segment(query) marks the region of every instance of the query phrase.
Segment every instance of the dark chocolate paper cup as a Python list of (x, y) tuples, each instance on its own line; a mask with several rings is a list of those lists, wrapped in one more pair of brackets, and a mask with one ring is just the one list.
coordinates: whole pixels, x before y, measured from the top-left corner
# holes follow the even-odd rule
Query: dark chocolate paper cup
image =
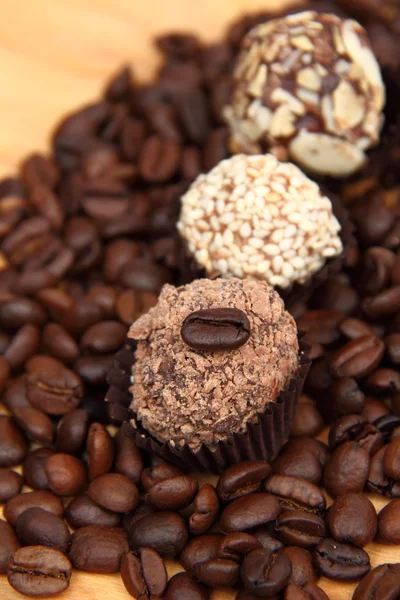
[[(124, 414), (124, 433), (133, 436), (138, 447), (156, 455), (186, 471), (220, 473), (229, 466), (243, 460), (263, 460), (270, 461), (274, 459), (288, 439), (290, 428), (294, 418), (297, 403), (302, 391), (304, 382), (312, 361), (308, 357), (309, 346), (302, 342), (299, 335), (299, 363), (297, 375), (291, 379), (287, 390), (281, 391), (276, 400), (268, 404), (264, 412), (258, 414), (256, 422), (248, 424), (246, 433), (232, 435), (232, 440), (219, 442), (213, 450), (203, 444), (196, 452), (187, 445), (177, 448), (169, 442), (161, 443), (156, 440), (137, 422), (135, 427), (127, 420), (136, 416), (128, 410), (131, 396), (126, 386), (127, 376), (130, 382), (130, 367), (134, 361), (134, 343), (128, 339), (124, 348), (116, 356), (115, 365), (108, 377), (110, 388), (106, 396), (110, 409), (110, 416)], [(129, 370), (127, 368), (129, 352), (131, 356)]]

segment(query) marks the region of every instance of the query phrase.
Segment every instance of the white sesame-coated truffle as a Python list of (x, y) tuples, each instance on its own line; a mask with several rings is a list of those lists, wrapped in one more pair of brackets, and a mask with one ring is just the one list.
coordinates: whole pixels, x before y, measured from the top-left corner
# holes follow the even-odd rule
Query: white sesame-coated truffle
[(274, 286), (287, 289), (293, 282), (304, 283), (325, 264), (326, 260), (342, 253), (342, 243), (338, 233), (341, 228), (332, 211), (331, 201), (321, 193), (319, 187), (291, 163), (281, 163), (272, 154), (264, 155), (237, 155), (221, 162), (206, 175), (200, 175), (182, 198), (180, 217), (177, 226), (190, 252), (211, 278), (217, 276), (225, 278), (236, 277), (263, 280)]
[(292, 160), (307, 170), (336, 177), (348, 176), (362, 167), (366, 159), (365, 151), (378, 142), (383, 120), (382, 111), (385, 99), (385, 91), (378, 63), (371, 49), (366, 31), (354, 20), (339, 18), (332, 14), (319, 14), (313, 11), (307, 11), (267, 22), (252, 29), (244, 39), (235, 72), (235, 85), (231, 104), (225, 108), (225, 117), (231, 129), (231, 143), (233, 151), (255, 154), (270, 151), (282, 160)]

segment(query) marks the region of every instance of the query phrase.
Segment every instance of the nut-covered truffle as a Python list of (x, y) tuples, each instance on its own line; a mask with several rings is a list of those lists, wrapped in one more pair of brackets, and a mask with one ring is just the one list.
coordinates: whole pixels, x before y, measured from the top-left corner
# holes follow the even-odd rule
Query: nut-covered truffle
[(291, 159), (307, 170), (336, 177), (348, 176), (362, 167), (366, 158), (365, 151), (378, 142), (383, 121), (382, 110), (384, 105), (385, 93), (379, 66), (370, 46), (366, 31), (354, 20), (339, 18), (332, 14), (319, 14), (313, 11), (307, 11), (271, 21), (253, 28), (245, 37), (235, 72), (235, 86), (231, 105), (225, 108), (225, 117), (231, 129), (231, 143), (234, 151), (256, 154), (270, 150), (281, 160)]
[(286, 289), (295, 282), (304, 283), (323, 266), (328, 258), (339, 255), (342, 250), (342, 243), (338, 233), (341, 228), (333, 213), (331, 201), (322, 194), (317, 184), (309, 179), (293, 164), (279, 162), (272, 154), (266, 155), (237, 155), (221, 162), (208, 174), (199, 176), (183, 197), (180, 218), (177, 226), (180, 233), (185, 240), (189, 251), (210, 277), (220, 276), (224, 278), (235, 277), (265, 280), (271, 285)]
[[(134, 427), (137, 420), (146, 431), (160, 442), (169, 442), (178, 447), (187, 444), (196, 451), (204, 442), (209, 448), (214, 448), (217, 442), (231, 439), (233, 433), (245, 432), (247, 424), (256, 421), (258, 413), (263, 412), (269, 403), (275, 401), (280, 391), (286, 388), (298, 369), (298, 345), (296, 325), (289, 313), (285, 311), (283, 301), (275, 291), (264, 282), (235, 279), (200, 279), (182, 287), (164, 286), (157, 304), (131, 326), (129, 337), (137, 341), (134, 363), (132, 367), (132, 408), (135, 414)], [(181, 330), (184, 320), (194, 311), (218, 308), (240, 309), (247, 316), (251, 332), (246, 342), (237, 349), (214, 351), (194, 350), (182, 339)]]

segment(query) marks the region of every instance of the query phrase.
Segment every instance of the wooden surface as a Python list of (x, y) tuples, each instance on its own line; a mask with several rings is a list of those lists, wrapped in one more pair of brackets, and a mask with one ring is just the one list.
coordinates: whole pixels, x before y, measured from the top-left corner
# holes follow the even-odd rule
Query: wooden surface
[[(133, 63), (138, 78), (149, 79), (157, 62), (157, 55), (150, 43), (154, 35), (167, 30), (199, 32), (206, 41), (216, 39), (227, 25), (244, 10), (248, 12), (283, 5), (282, 0), (202, 0), (190, 3), (186, 0), (30, 0), (2, 0), (0, 26), (0, 176), (14, 171), (22, 157), (33, 150), (46, 148), (49, 133), (57, 120), (64, 114), (85, 102), (90, 102), (101, 90), (105, 80), (122, 64)], [(60, 596), (64, 600), (121, 600), (129, 598), (118, 575), (110, 576), (93, 575), (74, 572), (69, 590)], [(386, 562), (400, 562), (400, 548), (372, 544), (368, 548), (373, 566)], [(324, 579), (320, 583), (333, 600), (350, 600), (355, 585), (334, 583)], [(4, 576), (0, 578), (0, 600), (15, 600), (24, 598), (9, 587)], [(214, 592), (213, 600), (232, 600), (235, 594), (227, 591)], [(378, 509), (386, 503), (382, 498), (374, 497), (373, 501)], [(180, 570), (179, 565), (170, 563), (168, 567), (171, 574)]]

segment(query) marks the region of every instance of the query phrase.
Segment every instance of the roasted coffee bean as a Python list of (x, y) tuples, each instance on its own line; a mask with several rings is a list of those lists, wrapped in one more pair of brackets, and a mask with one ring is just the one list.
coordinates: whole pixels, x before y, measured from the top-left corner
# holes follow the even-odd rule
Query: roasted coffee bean
[(180, 475), (162, 481), (152, 486), (147, 495), (146, 500), (151, 506), (157, 510), (176, 510), (181, 509), (189, 505), (193, 500), (199, 489), (197, 481), (193, 478), (187, 475)]
[(261, 543), (263, 547), (273, 553), (277, 552), (283, 548), (283, 543), (275, 538), (271, 536), (270, 532), (268, 530), (268, 524), (267, 527), (260, 527), (252, 530), (252, 535), (258, 539)]
[(350, 340), (356, 339), (362, 337), (366, 335), (374, 335), (374, 330), (365, 322), (355, 318), (347, 318), (340, 322), (338, 328), (342, 335), (346, 337)]
[(137, 447), (132, 437), (125, 435), (123, 431), (120, 430), (114, 439), (116, 450), (114, 469), (117, 473), (124, 475), (139, 485), (141, 476), (144, 466), (142, 451)]
[(180, 146), (171, 140), (164, 140), (158, 136), (154, 135), (147, 138), (142, 147), (139, 160), (139, 170), (141, 177), (146, 181), (153, 182), (164, 182), (171, 178), (175, 173), (178, 167), (180, 158)]
[(370, 560), (368, 554), (363, 550), (349, 544), (344, 544), (328, 538), (321, 542), (314, 550), (314, 558), (316, 566), (323, 575), (331, 579), (345, 581), (353, 581), (361, 579), (364, 575), (370, 571)]
[(321, 432), (324, 427), (324, 421), (318, 409), (312, 401), (302, 402), (297, 405), (295, 416), (290, 431), (290, 436), (294, 437), (313, 436)]
[(89, 421), (89, 416), (86, 410), (82, 409), (75, 409), (63, 416), (60, 420), (58, 426), (55, 445), (58, 453), (78, 454), (83, 448), (86, 439)]
[(375, 421), (375, 425), (382, 434), (386, 443), (389, 441), (391, 436), (394, 429), (400, 426), (400, 416), (392, 414), (386, 414)]
[(269, 464), (264, 461), (245, 461), (228, 467), (219, 477), (216, 489), (219, 497), (223, 502), (227, 502), (256, 491), (260, 489), (263, 481), (271, 472), (271, 468)]
[(376, 453), (382, 446), (384, 442), (383, 434), (373, 425), (366, 422), (365, 418), (360, 415), (347, 415), (338, 419), (331, 427), (329, 435), (329, 444), (332, 451), (345, 441), (357, 441), (360, 447), (365, 448), (371, 456)]
[(248, 319), (244, 312), (235, 308), (213, 308), (196, 311), (188, 315), (182, 324), (181, 333), (182, 338), (188, 346), (196, 350), (216, 351), (236, 349), (246, 343), (250, 335), (250, 324)]
[(194, 567), (197, 563), (201, 563), (216, 558), (220, 542), (224, 537), (220, 534), (208, 534), (192, 538), (185, 547), (179, 558), (179, 561), (186, 571), (194, 572)]
[(95, 502), (104, 508), (111, 511), (121, 513), (126, 513), (134, 510), (137, 506), (139, 502), (139, 492), (135, 483), (123, 475), (116, 473), (107, 473), (97, 478), (90, 483), (88, 490), (89, 497)]
[(352, 377), (357, 380), (365, 377), (374, 371), (379, 365), (383, 357), (384, 351), (384, 346), (383, 342), (374, 336), (363, 336), (349, 342), (334, 354), (330, 360), (330, 367), (333, 374), (336, 378), (347, 377)]
[(132, 288), (139, 292), (159, 293), (163, 285), (171, 281), (170, 271), (162, 265), (155, 264), (146, 259), (138, 259), (132, 260), (125, 264), (121, 271), (119, 279), (120, 285), (128, 288)]
[(21, 431), (15, 423), (10, 417), (4, 415), (0, 415), (0, 467), (7, 467), (19, 464), (25, 457), (27, 450), (27, 443)]
[(10, 366), (6, 359), (2, 356), (0, 356), (0, 391), (2, 391), (6, 385), (10, 375), (11, 371)]
[(303, 548), (295, 546), (289, 546), (282, 549), (279, 553), (288, 557), (292, 565), (292, 570), (290, 580), (290, 582), (302, 588), (307, 584), (317, 579), (317, 575), (314, 568), (311, 553), (307, 550)]
[(78, 494), (86, 485), (86, 471), (82, 462), (75, 457), (68, 454), (57, 453), (52, 455), (46, 460), (45, 467), (45, 471), (48, 481), (48, 486), (51, 491), (58, 496), (70, 496)]
[(87, 454), (87, 460), (89, 479), (92, 481), (100, 476), (109, 472), (113, 463), (114, 455), (114, 446), (113, 441), (105, 426), (99, 423), (92, 423), (89, 428), (87, 436), (86, 450)]
[(0, 574), (6, 574), (8, 566), (9, 560), (13, 554), (13, 553), (17, 551), (20, 546), (19, 542), (16, 536), (14, 529), (7, 523), (4, 520), (0, 519)]
[(367, 392), (368, 393), (375, 396), (386, 396), (400, 391), (400, 375), (396, 370), (381, 368), (376, 371), (365, 380), (364, 385)]
[(54, 359), (44, 356), (30, 359), (26, 366), (28, 373), (26, 382), (27, 386), (28, 400), (32, 406), (50, 415), (62, 415), (77, 407), (83, 395), (83, 386), (79, 377), (61, 363)]
[(34, 442), (42, 443), (44, 445), (51, 445), (54, 437), (54, 431), (53, 424), (49, 416), (37, 409), (30, 407), (20, 407), (13, 410), (13, 415), (18, 424), (25, 434), (28, 439)]
[(74, 567), (80, 570), (96, 573), (113, 573), (119, 571), (122, 556), (129, 551), (129, 548), (125, 533), (122, 529), (96, 526), (86, 526), (75, 531), (72, 536), (71, 543), (68, 555)]
[(281, 554), (274, 555), (263, 548), (254, 550), (245, 556), (240, 571), (241, 579), (246, 589), (254, 593), (259, 596), (270, 596), (282, 590), (289, 582), (292, 569), (291, 563), (288, 557)]
[(394, 564), (384, 564), (380, 565), (367, 574), (364, 578), (358, 585), (353, 595), (353, 600), (394, 600), (400, 592), (400, 563)]
[(387, 446), (384, 446), (372, 457), (367, 482), (367, 489), (372, 492), (384, 495), (390, 497), (396, 494), (396, 489), (393, 484), (393, 482), (384, 474), (384, 457), (386, 452)]
[(27, 399), (27, 393), (25, 379), (24, 377), (19, 377), (19, 378), (11, 380), (4, 391), (2, 395), (2, 400), (6, 407), (13, 413), (14, 409), (18, 407), (29, 407), (30, 405)]
[(380, 512), (378, 516), (378, 528), (379, 538), (385, 542), (385, 543), (400, 544), (400, 499), (395, 499), (385, 506)]
[(288, 585), (284, 592), (283, 600), (329, 600), (329, 599), (325, 592), (315, 584), (311, 582), (302, 588), (292, 583)]
[(388, 286), (391, 278), (391, 272), (394, 265), (395, 257), (394, 253), (387, 249), (382, 247), (372, 247), (367, 250), (364, 255), (361, 267), (361, 272), (358, 283), (360, 290), (364, 293), (370, 295), (375, 295)]
[(377, 421), (383, 416), (388, 415), (389, 411), (387, 407), (380, 400), (370, 397), (366, 397), (365, 400), (364, 409), (362, 413), (361, 413), (363, 417), (365, 417), (367, 421), (373, 424)]
[(290, 452), (292, 454), (298, 454), (301, 452), (309, 452), (317, 458), (323, 468), (326, 463), (330, 455), (328, 446), (324, 443), (319, 440), (307, 437), (303, 437), (305, 438), (290, 439), (288, 443), (284, 446), (284, 451)]
[(367, 297), (362, 301), (362, 308), (367, 317), (374, 319), (384, 319), (387, 317), (394, 315), (400, 311), (400, 285), (397, 285), (390, 288), (386, 289), (375, 296)]
[(16, 524), (16, 530), (17, 536), (23, 546), (32, 546), (39, 545), (54, 548), (64, 553), (66, 553), (70, 540), (70, 532), (64, 521), (59, 517), (52, 513), (38, 507), (32, 507), (23, 512), (18, 518)]
[[(235, 600), (258, 600), (259, 596), (245, 589), (240, 589), (237, 593), (235, 597)], [(270, 600), (279, 600), (279, 599), (278, 595), (272, 595), (274, 596), (269, 596)]]
[(73, 307), (73, 298), (69, 294), (62, 290), (57, 288), (46, 288), (48, 289), (39, 290), (36, 294), (37, 299), (49, 312), (53, 318), (61, 318), (61, 316), (67, 313)]
[[(117, 290), (111, 286), (95, 285), (86, 293), (86, 298), (94, 301), (99, 307), (103, 309), (105, 316), (110, 317), (114, 317), (115, 313), (115, 309), (117, 297)], [(117, 331), (115, 329), (115, 334)], [(86, 331), (84, 335), (86, 335)]]
[(146, 546), (155, 550), (163, 557), (169, 558), (178, 556), (182, 551), (186, 544), (188, 539), (188, 532), (186, 524), (183, 518), (180, 514), (166, 511), (161, 511), (143, 517), (131, 527), (128, 535), (130, 545), (133, 550)]
[(220, 518), (220, 527), (224, 532), (245, 531), (265, 524), (276, 519), (281, 510), (278, 500), (270, 494), (266, 493), (252, 493), (235, 500), (224, 509)]
[(217, 558), (223, 558), (236, 561), (236, 562), (240, 563), (243, 557), (254, 549), (263, 547), (262, 546), (261, 542), (251, 534), (243, 532), (234, 532), (223, 537), (220, 542), (217, 553)]
[(189, 530), (192, 535), (199, 535), (203, 534), (209, 530), (217, 519), (219, 511), (219, 500), (215, 488), (211, 484), (207, 483), (200, 488), (193, 501), (194, 507), (194, 511), (191, 515), (189, 521)]
[(365, 396), (360, 389), (356, 380), (351, 377), (342, 377), (333, 383), (329, 390), (329, 402), (325, 402), (321, 401), (318, 405), (320, 412), (328, 423), (332, 422), (344, 415), (351, 414), (361, 414), (364, 408)]
[(109, 371), (113, 364), (113, 355), (99, 355), (97, 356), (81, 356), (74, 364), (74, 370), (82, 379), (85, 383), (91, 386), (104, 386), (106, 383), (106, 378)]
[(10, 301), (6, 302), (0, 304), (0, 326), (7, 332), (14, 332), (18, 330), (22, 327), (29, 324), (40, 328), (46, 322), (46, 314), (38, 303), (28, 298), (23, 297), (17, 298)]
[(121, 515), (107, 510), (97, 504), (87, 495), (75, 497), (65, 509), (65, 517), (68, 523), (73, 529), (77, 529), (91, 525), (105, 527), (117, 527), (120, 523), (121, 519)]
[(65, 363), (70, 364), (74, 362), (79, 357), (79, 346), (69, 332), (57, 323), (49, 323), (44, 327), (42, 335), (42, 342), (45, 349), (47, 351), (55, 358)]
[(301, 451), (295, 451), (293, 452), (289, 449), (285, 449), (272, 464), (273, 470), (276, 473), (284, 475), (288, 475), (305, 479), (316, 485), (319, 484), (322, 474), (322, 467), (318, 457), (314, 454), (307, 450)]
[(240, 565), (235, 561), (229, 559), (219, 558), (215, 558), (201, 563), (197, 563), (194, 568), (195, 575), (200, 582), (212, 588), (219, 587), (238, 587), (240, 583)]
[(48, 448), (38, 448), (38, 449), (31, 451), (26, 457), (23, 464), (23, 475), (26, 484), (36, 490), (44, 490), (48, 489), (48, 480), (45, 471), (45, 463), (48, 457), (54, 454), (54, 451)]
[(392, 333), (387, 336), (384, 341), (385, 343), (386, 351), (387, 355), (391, 362), (395, 365), (400, 365), (400, 333)]
[(104, 321), (94, 325), (87, 329), (81, 338), (80, 343), (81, 349), (89, 352), (102, 354), (115, 353), (123, 344), (126, 336), (127, 330), (126, 326), (116, 321)]
[(307, 343), (320, 343), (324, 345), (331, 344), (339, 339), (340, 335), (337, 327), (343, 318), (343, 313), (333, 310), (319, 309), (304, 312), (297, 320), (297, 325), (299, 330), (307, 334), (305, 340), (306, 338)]
[(299, 546), (303, 548), (311, 547), (316, 545), (327, 536), (327, 528), (322, 518), (313, 513), (301, 510), (290, 510), (282, 513), (277, 518), (274, 529), (274, 534), (286, 545), (290, 545)]
[(151, 467), (144, 469), (141, 475), (141, 482), (143, 487), (145, 491), (149, 491), (151, 487), (155, 484), (164, 480), (170, 478), (180, 475), (182, 475), (182, 471), (176, 467), (167, 463), (158, 457), (155, 456), (151, 458), (152, 462)]
[(389, 444), (386, 449), (383, 462), (384, 472), (386, 476), (392, 479), (396, 480), (400, 480), (400, 438), (394, 438)]
[(23, 482), (23, 478), (19, 474), (12, 470), (7, 468), (0, 468), (0, 503), (4, 504), (14, 497), (19, 494), (22, 488)]
[(268, 478), (264, 484), (265, 491), (275, 495), (278, 499), (283, 509), (287, 509), (300, 508), (300, 509), (315, 512), (323, 512), (326, 507), (326, 502), (325, 497), (321, 489), (309, 482), (303, 479), (286, 475), (273, 474)]
[(147, 599), (162, 596), (167, 586), (168, 577), (164, 562), (160, 555), (154, 550), (147, 548), (141, 548), (136, 556), (132, 551), (122, 556), (121, 564), (121, 578), (127, 590), (133, 597)]
[(377, 528), (377, 516), (374, 506), (371, 501), (362, 494), (349, 493), (338, 496), (329, 509), (327, 522), (333, 538), (339, 542), (349, 543), (359, 547), (363, 547), (368, 544), (374, 539)]
[(348, 316), (354, 313), (359, 304), (359, 296), (355, 289), (343, 281), (336, 279), (330, 279), (328, 282), (320, 286), (314, 295), (312, 304), (322, 308), (343, 313), (344, 316)]
[(181, 600), (183, 597), (186, 600), (209, 600), (210, 597), (209, 592), (207, 587), (198, 582), (196, 578), (188, 573), (181, 572), (174, 575), (169, 582), (164, 597), (165, 600)]
[(23, 365), (29, 358), (37, 352), (40, 341), (40, 332), (39, 328), (31, 324), (26, 324), (25, 326), (21, 327), (12, 339), (7, 348), (4, 354), (4, 357), (12, 369), (17, 369)]
[(69, 587), (71, 575), (71, 564), (68, 558), (62, 553), (56, 549), (43, 546), (29, 546), (19, 549), (12, 555), (9, 562), (7, 575), (9, 584), (19, 593), (30, 596), (51, 596), (61, 592)]
[(333, 382), (333, 377), (330, 370), (328, 359), (325, 357), (316, 361), (311, 365), (308, 376), (305, 383), (305, 389), (310, 396), (318, 400), (325, 396), (326, 392)]
[(349, 442), (344, 443), (335, 449), (325, 467), (324, 472), (324, 483), (327, 490), (330, 494), (334, 498), (341, 494), (352, 492), (362, 492), (367, 480), (370, 466), (370, 457), (368, 451), (364, 448), (360, 447), (357, 442)]

